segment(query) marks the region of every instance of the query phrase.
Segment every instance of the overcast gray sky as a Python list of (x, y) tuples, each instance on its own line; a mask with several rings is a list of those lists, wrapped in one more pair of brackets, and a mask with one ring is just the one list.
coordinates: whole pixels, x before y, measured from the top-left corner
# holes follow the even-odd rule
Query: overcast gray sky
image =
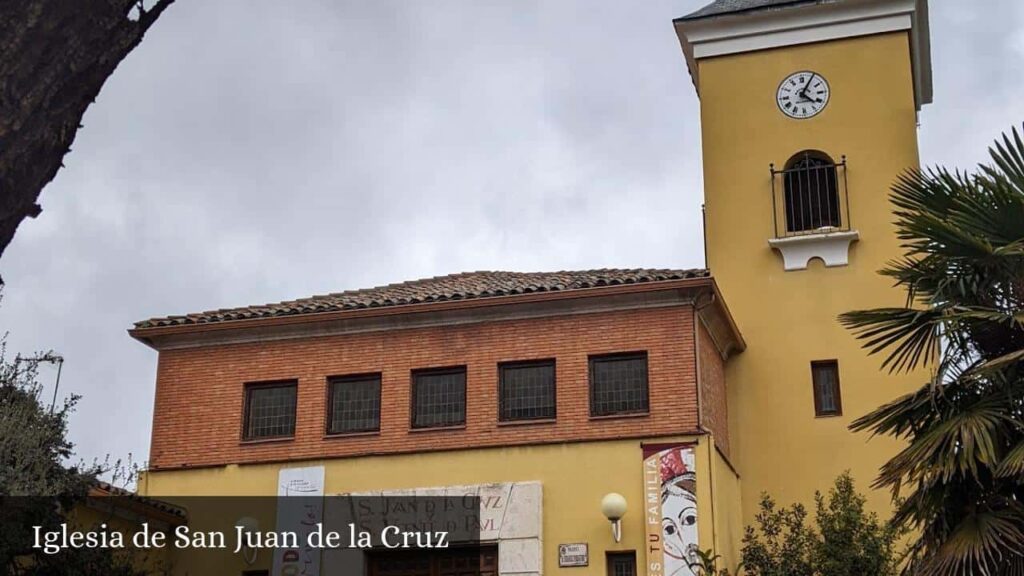
[[(702, 267), (699, 109), (670, 20), (703, 5), (704, 0), (362, 1), (178, 0), (116, 72), (89, 111), (64, 169), (42, 195), (43, 215), (23, 223), (0, 265), (6, 283), (0, 325), (9, 332), (9, 354), (52, 348), (66, 357), (60, 390), (84, 395), (70, 429), (82, 457), (134, 455), (143, 461), (148, 451), (157, 353), (126, 336), (132, 322), (153, 316), (268, 302), (468, 270), (497, 269), (528, 271), (606, 267)], [(1000, 132), (1024, 119), (1024, 7), (1018, 0), (931, 0), (935, 102), (921, 114), (922, 161), (968, 167), (983, 159), (988, 145)], [(51, 387), (55, 372), (43, 367), (42, 380)]]

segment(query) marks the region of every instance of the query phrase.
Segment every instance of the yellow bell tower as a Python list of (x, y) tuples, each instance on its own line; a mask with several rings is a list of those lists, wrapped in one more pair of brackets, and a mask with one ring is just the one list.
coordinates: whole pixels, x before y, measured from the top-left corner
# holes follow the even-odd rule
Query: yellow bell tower
[(903, 295), (876, 271), (901, 254), (887, 194), (900, 172), (918, 166), (917, 111), (931, 100), (930, 54), (926, 0), (719, 0), (674, 22), (701, 105), (707, 261), (749, 347), (726, 366), (732, 462), (741, 477), (743, 521), (750, 524), (763, 491), (781, 503), (810, 502), (815, 490), (827, 491), (836, 476), (849, 469), (874, 510), (889, 510), (889, 494), (868, 490), (882, 463), (900, 448), (893, 440), (849, 432), (852, 420), (924, 383), (922, 374), (892, 376), (880, 371), (880, 357), (869, 357), (836, 317), (852, 309), (903, 305)]

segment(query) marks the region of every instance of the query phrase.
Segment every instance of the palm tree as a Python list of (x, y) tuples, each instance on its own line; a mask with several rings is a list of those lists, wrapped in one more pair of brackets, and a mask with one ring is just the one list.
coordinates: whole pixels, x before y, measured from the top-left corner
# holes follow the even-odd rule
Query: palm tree
[(989, 149), (992, 165), (980, 165), (974, 173), (951, 172), (942, 168), (909, 171), (899, 178), (891, 193), (898, 234), (905, 254), (880, 271), (907, 292), (906, 306), (849, 312), (839, 319), (858, 336), (871, 354), (886, 352), (882, 367), (896, 373), (927, 367), (930, 380), (918, 390), (896, 400), (855, 421), (850, 428), (904, 439), (907, 446), (883, 466), (875, 486), (891, 489), (896, 505), (893, 522), (914, 531), (903, 573), (928, 576), (1024, 574), (1024, 143), (1016, 128)]

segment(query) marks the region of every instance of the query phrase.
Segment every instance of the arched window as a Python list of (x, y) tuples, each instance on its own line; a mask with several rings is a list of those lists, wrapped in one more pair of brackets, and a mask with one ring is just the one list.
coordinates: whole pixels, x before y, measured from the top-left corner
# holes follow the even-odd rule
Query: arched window
[(833, 160), (823, 153), (815, 151), (802, 151), (790, 159), (783, 174), (785, 211), (787, 231), (791, 233), (806, 232), (828, 227), (841, 227), (841, 219), (837, 169)]

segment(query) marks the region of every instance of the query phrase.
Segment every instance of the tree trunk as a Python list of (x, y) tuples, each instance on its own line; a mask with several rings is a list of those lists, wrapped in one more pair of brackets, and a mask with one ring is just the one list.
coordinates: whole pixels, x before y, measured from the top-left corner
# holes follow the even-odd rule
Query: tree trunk
[(80, 127), (83, 115), (115, 68), (140, 41), (147, 30), (174, 0), (159, 0), (147, 9), (140, 0), (0, 0), (0, 256), (11, 241), (19, 224), (25, 217), (37, 217), (42, 210), (37, 201), (43, 187), (54, 178)]

